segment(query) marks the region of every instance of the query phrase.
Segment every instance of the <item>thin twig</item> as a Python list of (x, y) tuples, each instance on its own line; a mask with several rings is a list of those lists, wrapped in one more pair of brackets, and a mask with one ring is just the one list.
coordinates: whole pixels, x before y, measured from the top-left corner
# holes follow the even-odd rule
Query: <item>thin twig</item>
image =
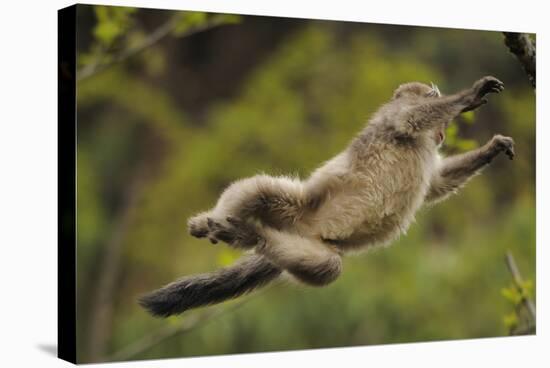
[(177, 325), (167, 325), (152, 333), (112, 354), (106, 361), (118, 361), (130, 359), (148, 350), (167, 339), (175, 336), (184, 334), (224, 314), (235, 310), (245, 304), (251, 298), (247, 298), (239, 302), (228, 308), (218, 307), (199, 314), (194, 314), (185, 318), (181, 324)]
[(271, 285), (237, 302), (229, 307), (220, 306), (216, 307), (212, 307), (208, 310), (200, 314), (194, 314), (187, 317), (178, 325), (170, 325), (162, 327), (156, 331), (134, 342), (114, 353), (104, 361), (118, 361), (130, 359), (150, 349), (164, 341), (170, 338), (187, 333), (227, 313), (234, 311), (250, 301), (252, 298), (267, 292), (274, 284)]
[(536, 325), (536, 309), (534, 304), (532, 300), (525, 295), (524, 288), (524, 284), (521, 275), (514, 258), (510, 251), (506, 251), (506, 263), (509, 270), (512, 275), (514, 282), (516, 286), (520, 291), (522, 296), (522, 302), (525, 305), (534, 325)]
[[(111, 61), (107, 62), (102, 62), (98, 60), (85, 66), (81, 71), (77, 73), (77, 81), (81, 81), (104, 70), (133, 56), (152, 46), (167, 36), (174, 31), (177, 25), (178, 17), (174, 16), (156, 29), (151, 33), (140, 43), (128, 48), (113, 56)], [(214, 18), (201, 25), (192, 28), (177, 37), (183, 38), (200, 32), (205, 31), (220, 25), (224, 23), (218, 18)]]
[(536, 90), (536, 47), (527, 33), (503, 32), (505, 39), (505, 44), (509, 49), (517, 58), (519, 60), (528, 76), (532, 85)]

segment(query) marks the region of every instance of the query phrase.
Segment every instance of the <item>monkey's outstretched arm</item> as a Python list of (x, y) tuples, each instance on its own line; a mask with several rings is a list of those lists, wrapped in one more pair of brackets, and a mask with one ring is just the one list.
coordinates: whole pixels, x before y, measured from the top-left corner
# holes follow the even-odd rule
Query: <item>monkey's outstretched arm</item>
[(485, 96), (489, 93), (500, 93), (503, 89), (503, 83), (494, 77), (486, 76), (475, 82), (472, 87), (455, 94), (433, 99), (428, 103), (424, 103), (411, 109), (406, 120), (413, 132), (418, 131), (426, 130), (446, 125), (457, 116), (464, 112), (473, 110), (488, 102)]
[(444, 159), (440, 167), (432, 180), (425, 202), (432, 203), (442, 200), (463, 186), (469, 179), (477, 174), (495, 158), (499, 153), (504, 152), (511, 160), (515, 156), (513, 138), (496, 135), (490, 141), (480, 148), (462, 154), (449, 157)]

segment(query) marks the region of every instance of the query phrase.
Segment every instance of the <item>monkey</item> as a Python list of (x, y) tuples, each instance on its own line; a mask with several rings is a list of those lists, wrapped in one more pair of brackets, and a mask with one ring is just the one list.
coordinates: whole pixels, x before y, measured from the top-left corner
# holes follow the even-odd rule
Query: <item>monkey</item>
[(442, 95), (437, 86), (416, 82), (401, 84), (388, 102), (380, 107), (344, 150), (320, 166), (304, 181), (296, 177), (261, 174), (233, 182), (225, 189), (212, 209), (193, 216), (188, 221), (190, 236), (209, 239), (212, 243), (223, 242), (234, 248), (244, 250), (246, 254), (230, 266), (208, 273), (185, 277), (141, 297), (139, 302), (151, 315), (163, 317), (180, 314), (189, 309), (218, 303), (258, 289), (285, 274), (306, 285), (321, 287), (335, 281), (342, 272), (342, 255), (374, 247), (388, 245), (406, 231), (414, 220), (415, 213), (423, 206), (440, 202), (454, 194), (502, 153), (513, 159), (515, 154), (513, 138), (497, 134), (481, 147), (465, 153), (444, 157), (438, 152), (445, 139), (445, 128), (461, 113), (474, 110), (487, 103), (488, 94), (503, 92), (504, 84), (493, 76), (484, 76), (468, 88), (452, 95)]

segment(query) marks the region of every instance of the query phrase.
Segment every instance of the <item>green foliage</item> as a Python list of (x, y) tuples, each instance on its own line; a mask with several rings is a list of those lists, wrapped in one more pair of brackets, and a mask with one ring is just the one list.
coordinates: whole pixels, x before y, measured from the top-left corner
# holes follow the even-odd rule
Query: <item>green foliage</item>
[(207, 14), (202, 12), (182, 12), (176, 16), (174, 20), (175, 24), (173, 31), (173, 35), (180, 36), (187, 32), (192, 28), (201, 26), (207, 22)]
[(201, 12), (179, 12), (174, 17), (174, 26), (172, 31), (173, 35), (178, 37), (183, 36), (191, 31), (199, 29), (211, 25), (237, 24), (241, 21), (241, 17), (237, 15), (227, 14), (212, 14)]
[[(397, 38), (390, 25), (347, 29), (329, 22), (308, 21), (270, 48), (268, 55), (258, 59), (228, 97), (212, 97), (199, 112), (187, 111), (180, 103), (179, 91), (208, 93), (208, 85), (173, 85), (171, 77), (192, 61), (178, 59), (160, 43), (152, 46), (136, 57), (82, 81), (78, 86), (78, 206), (79, 353), (86, 360), (90, 312), (104, 249), (123, 208), (124, 200), (137, 176), (144, 181), (125, 234), (112, 303), (113, 317), (108, 333), (107, 353), (112, 353), (166, 325), (176, 325), (205, 311), (193, 311), (181, 317), (164, 320), (150, 318), (136, 303), (137, 296), (181, 276), (215, 269), (232, 263), (242, 254), (225, 246), (216, 247), (187, 235), (186, 218), (213, 205), (223, 188), (233, 181), (263, 171), (272, 174), (294, 174), (304, 178), (320, 163), (339, 152), (400, 83), (411, 81), (435, 82), (448, 93), (465, 86), (484, 74), (493, 74), (504, 80), (507, 90), (477, 112), (465, 114), (447, 128), (446, 153), (465, 151), (485, 143), (495, 132), (513, 136), (517, 144), (517, 157), (512, 163), (500, 158), (455, 197), (419, 213), (409, 232), (390, 247), (346, 259), (341, 278), (326, 288), (316, 289), (283, 282), (248, 298), (247, 304), (185, 334), (171, 338), (133, 358), (151, 358), (403, 342), (504, 335), (522, 319), (510, 311), (510, 303), (532, 293), (532, 283), (524, 285), (525, 296), (513, 288), (497, 289), (510, 279), (502, 258), (508, 248), (514, 252), (527, 280), (535, 280), (534, 96), (515, 60), (509, 56), (498, 33), (438, 29), (402, 28)], [(143, 11), (94, 10), (98, 23), (117, 23), (96, 34), (96, 26), (89, 30), (97, 47), (133, 47), (149, 35), (132, 20)], [(245, 18), (196, 12), (170, 12), (177, 23), (171, 35), (184, 45), (186, 33), (211, 22), (244, 24)], [(82, 67), (96, 61), (93, 45), (77, 54)], [(101, 62), (112, 59), (114, 51), (102, 50)]]
[(513, 313), (506, 314), (503, 318), (503, 322), (507, 329), (511, 331), (515, 330), (518, 326), (519, 323), (517, 315), (515, 312), (511, 312)]
[(519, 305), (520, 303), (523, 299), (521, 292), (514, 285), (508, 288), (503, 288), (501, 291), (501, 295), (514, 304), (514, 306)]
[(526, 333), (520, 331), (528, 331), (533, 322), (526, 309), (526, 302), (534, 297), (533, 293), (534, 287), (532, 280), (528, 280), (518, 283), (512, 283), (509, 287), (501, 289), (501, 295), (511, 304), (514, 309), (513, 311), (504, 315), (503, 322), (511, 335), (521, 333)]
[(144, 65), (146, 71), (151, 75), (159, 75), (165, 68), (164, 53), (158, 49), (150, 47), (150, 43), (154, 43), (168, 35), (183, 37), (201, 30), (224, 25), (238, 24), (241, 20), (240, 16), (228, 14), (210, 14), (202, 12), (176, 12), (164, 23), (150, 34), (154, 36), (151, 40), (136, 20), (137, 9), (129, 7), (93, 6), (94, 12), (97, 22), (92, 31), (94, 38), (87, 51), (81, 50), (78, 55), (77, 65), (79, 66), (79, 76), (84, 71), (86, 78), (95, 71), (107, 65), (122, 61), (131, 54), (146, 49), (140, 60)]
[(132, 24), (131, 14), (135, 13), (137, 10), (136, 8), (126, 7), (96, 6), (94, 8), (97, 19), (97, 23), (93, 31), (93, 33), (99, 43), (103, 46), (108, 47), (112, 45), (116, 39), (125, 33)]
[(520, 285), (513, 284), (507, 288), (503, 288), (501, 291), (502, 296), (511, 302), (514, 306), (518, 306), (521, 302), (529, 298), (532, 298), (533, 290), (533, 283), (531, 280), (527, 280)]
[(96, 67), (110, 63), (115, 60), (115, 54), (111, 51), (123, 49), (126, 42), (130, 45), (135, 45), (140, 35), (139, 31), (134, 28), (134, 17), (137, 12), (137, 8), (127, 7), (99, 6), (93, 7), (95, 17), (97, 21), (92, 30), (93, 40), (86, 51), (82, 50), (77, 54), (77, 65), (80, 71), (85, 67)]

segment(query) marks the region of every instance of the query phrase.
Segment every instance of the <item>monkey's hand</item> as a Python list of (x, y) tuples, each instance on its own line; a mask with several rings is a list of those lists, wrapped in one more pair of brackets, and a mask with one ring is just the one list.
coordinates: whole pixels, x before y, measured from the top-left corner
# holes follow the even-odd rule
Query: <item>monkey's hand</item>
[(514, 146), (514, 140), (510, 137), (500, 135), (496, 135), (490, 140), (489, 144), (496, 154), (503, 152), (508, 156), (510, 160), (514, 160), (513, 159), (515, 155)]
[(210, 218), (207, 219), (209, 230), (208, 237), (213, 244), (217, 243), (218, 241), (222, 241), (233, 247), (246, 249), (251, 248), (260, 242), (261, 238), (254, 226), (240, 219), (233, 217), (226, 217), (227, 224), (223, 224)]
[(501, 81), (494, 77), (490, 76), (485, 76), (474, 83), (472, 87), (467, 96), (467, 100), (466, 107), (462, 111), (464, 112), (473, 110), (477, 108), (482, 105), (486, 104), (488, 101), (485, 96), (490, 93), (500, 93), (504, 89), (504, 85)]

